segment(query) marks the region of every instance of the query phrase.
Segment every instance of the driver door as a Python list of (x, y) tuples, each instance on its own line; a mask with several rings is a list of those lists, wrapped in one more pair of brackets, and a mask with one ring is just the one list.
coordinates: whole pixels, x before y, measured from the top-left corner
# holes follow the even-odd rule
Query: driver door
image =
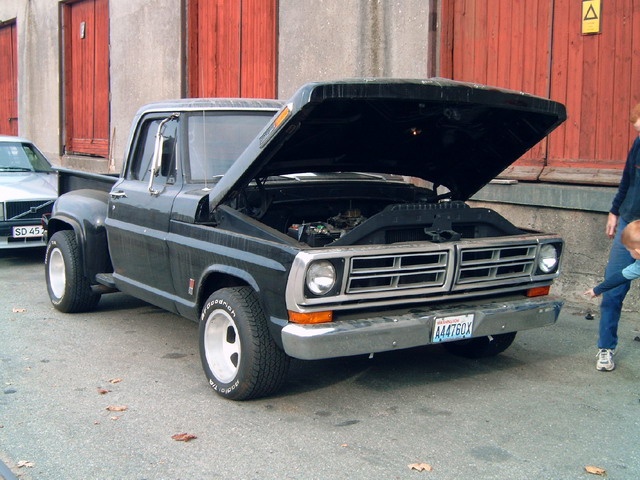
[[(145, 117), (140, 123), (122, 180), (112, 188), (109, 200), (109, 214), (106, 220), (110, 252), (114, 268), (114, 281), (121, 291), (131, 293), (149, 302), (171, 311), (175, 311), (173, 299), (174, 291), (169, 260), (167, 238), (173, 202), (181, 187), (178, 158), (180, 148), (178, 140), (179, 117), (164, 113)], [(154, 154), (159, 155), (157, 142), (161, 142), (161, 154), (157, 160), (159, 168), (156, 174), (152, 173)]]

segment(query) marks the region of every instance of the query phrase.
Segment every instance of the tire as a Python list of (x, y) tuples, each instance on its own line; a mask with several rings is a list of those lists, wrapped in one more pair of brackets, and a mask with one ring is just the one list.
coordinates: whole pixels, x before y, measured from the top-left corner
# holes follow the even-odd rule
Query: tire
[(201, 314), (199, 329), (199, 348), (203, 368), (210, 385), (219, 395), (232, 400), (246, 400), (270, 395), (279, 389), (285, 381), (290, 359), (275, 343), (270, 334), (265, 316), (256, 293), (250, 287), (234, 287), (217, 290), (207, 300)]
[(473, 359), (494, 356), (499, 354), (506, 350), (513, 342), (517, 332), (509, 332), (511, 333), (500, 334), (489, 337), (481, 337), (441, 344), (447, 351), (455, 355)]
[(74, 231), (69, 230), (58, 231), (53, 235), (47, 245), (45, 260), (45, 274), (49, 296), (52, 303), (57, 310), (67, 313), (85, 312), (94, 309), (99, 301), (101, 295), (92, 292), (90, 282), (83, 276), (82, 261)]

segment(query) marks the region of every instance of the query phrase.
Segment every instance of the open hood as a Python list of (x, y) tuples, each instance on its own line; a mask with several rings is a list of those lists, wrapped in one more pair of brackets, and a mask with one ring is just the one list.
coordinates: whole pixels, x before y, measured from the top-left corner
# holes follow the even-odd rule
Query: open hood
[(283, 109), (241, 155), (211, 192), (210, 205), (211, 209), (235, 195), (254, 178), (306, 172), (364, 172), (392, 174), (417, 177), (448, 188), (453, 200), (466, 200), (548, 134), (567, 118), (565, 108), (560, 103), (518, 92), (436, 78), (424, 80), (367, 79), (307, 84), (297, 91)]

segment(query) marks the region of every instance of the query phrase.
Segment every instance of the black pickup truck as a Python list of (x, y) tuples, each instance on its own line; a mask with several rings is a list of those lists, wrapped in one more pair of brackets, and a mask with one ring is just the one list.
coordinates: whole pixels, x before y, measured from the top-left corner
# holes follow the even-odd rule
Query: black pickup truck
[(60, 170), (60, 196), (45, 223), (48, 241), (45, 270), (48, 290), (53, 305), (62, 312), (88, 311), (96, 306), (102, 294), (119, 290), (199, 323), (200, 356), (209, 383), (219, 395), (240, 401), (273, 393), (284, 383), (290, 358), (313, 359), (358, 355), (439, 343), (453, 353), (469, 357), (496, 355), (509, 347), (518, 331), (555, 323), (563, 303), (548, 292), (559, 272), (563, 241), (559, 236), (520, 229), (490, 209), (469, 207), (465, 201), (567, 118), (562, 104), (527, 94), (440, 79), (414, 80), (366, 79), (306, 84), (288, 101), (241, 99), (186, 99), (147, 105), (134, 118), (122, 173), (119, 177)]

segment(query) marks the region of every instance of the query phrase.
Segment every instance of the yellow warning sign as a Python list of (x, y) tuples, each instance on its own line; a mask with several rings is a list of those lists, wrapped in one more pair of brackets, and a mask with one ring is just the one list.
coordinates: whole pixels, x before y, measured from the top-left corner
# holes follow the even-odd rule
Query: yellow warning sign
[(601, 0), (582, 0), (582, 33), (583, 35), (600, 33), (601, 5)]

